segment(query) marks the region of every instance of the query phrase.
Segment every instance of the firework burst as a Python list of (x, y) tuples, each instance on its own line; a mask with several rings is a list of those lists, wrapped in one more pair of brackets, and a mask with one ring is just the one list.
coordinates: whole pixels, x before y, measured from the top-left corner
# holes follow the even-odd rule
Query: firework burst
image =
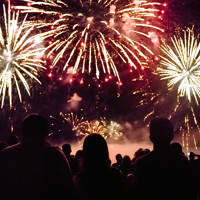
[(195, 37), (192, 31), (188, 30), (189, 31), (184, 31), (184, 38), (173, 36), (175, 37), (171, 38), (172, 46), (170, 46), (164, 43), (161, 47), (161, 49), (165, 56), (161, 56), (162, 60), (161, 61), (162, 68), (158, 68), (158, 72), (164, 81), (164, 79), (168, 81), (167, 85), (170, 89), (177, 88), (177, 95), (181, 97), (187, 97), (190, 103), (194, 99), (198, 105), (200, 94), (200, 43)]
[[(144, 41), (151, 41), (151, 31), (164, 31), (154, 24), (154, 23), (160, 10), (158, 8), (160, 4), (146, 0), (125, 1), (121, 0), (90, 0), (80, 1), (68, 0), (69, 1), (62, 0), (58, 1), (52, 0), (43, 0), (38, 1), (32, 0), (22, 0), (27, 3), (27, 6), (16, 6), (16, 8), (21, 10), (21, 12), (34, 14), (39, 12), (44, 20), (38, 19), (28, 24), (28, 26), (36, 25), (42, 30), (46, 30), (40, 35), (45, 39), (50, 40), (49, 45), (46, 49), (48, 56), (53, 56), (53, 66), (58, 65), (59, 61), (64, 62), (63, 70), (67, 69), (70, 65), (74, 67), (74, 73), (79, 72), (95, 73), (98, 79), (101, 71), (105, 74), (113, 74), (120, 80), (117, 63), (120, 60), (137, 69), (139, 66), (144, 68), (147, 64), (147, 54), (152, 55), (154, 54), (147, 46)], [(52, 29), (46, 31), (47, 27)]]
[(42, 61), (38, 53), (41, 55), (42, 48), (36, 48), (38, 45), (38, 36), (31, 36), (32, 28), (25, 29), (24, 25), (26, 20), (26, 16), (23, 21), (19, 26), (19, 12), (15, 13), (15, 12), (11, 14), (10, 3), (9, 1), (8, 6), (8, 11), (6, 14), (6, 9), (3, 4), (4, 16), (4, 23), (1, 23), (0, 32), (0, 84), (1, 106), (2, 108), (5, 103), (6, 95), (8, 95), (10, 107), (12, 107), (12, 103), (14, 88), (18, 94), (20, 101), (22, 101), (22, 94), (20, 88), (22, 84), (30, 97), (30, 84), (29, 86), (30, 79), (40, 83), (39, 79), (37, 78), (38, 74), (38, 70), (44, 68), (42, 65)]
[(70, 113), (66, 113), (60, 112), (60, 116), (68, 123), (71, 125), (73, 131), (75, 131), (77, 135), (78, 135), (81, 130), (85, 128), (87, 122), (84, 119), (84, 117), (80, 117), (77, 115), (71, 112)]
[(86, 136), (93, 133), (100, 134), (102, 136), (106, 139), (107, 137), (107, 124), (105, 120), (105, 119), (102, 118), (99, 120), (86, 121), (85, 126), (85, 127), (80, 133), (80, 135)]
[[(89, 135), (94, 133), (99, 134), (107, 140), (113, 141), (117, 141), (121, 139), (123, 139), (124, 134), (123, 133), (123, 129), (121, 125), (114, 121), (110, 121), (110, 124), (106, 119), (106, 118), (101, 117), (98, 119), (90, 120), (86, 120), (82, 115), (82, 117), (74, 113), (70, 112), (71, 113), (66, 113), (60, 112), (58, 117), (50, 115), (50, 121), (52, 121), (51, 125), (53, 130), (58, 130), (59, 133), (63, 134), (67, 133), (64, 130), (67, 125), (70, 125), (71, 128), (78, 140), (84, 138)], [(57, 133), (54, 131), (49, 135), (54, 135)]]
[(83, 126), (82, 127), (81, 131), (79, 131), (79, 135), (86, 136), (93, 133), (99, 134), (105, 138), (107, 140), (115, 141), (120, 139), (124, 136), (123, 132), (122, 128), (123, 129), (121, 125), (116, 122), (112, 121), (109, 124), (105, 118), (100, 118), (99, 120), (85, 121)]
[[(159, 117), (166, 117), (172, 120), (175, 125), (175, 129), (178, 133), (182, 133), (182, 144), (188, 153), (191, 148), (198, 150), (200, 142), (200, 119), (199, 115), (200, 79), (200, 45), (192, 30), (188, 29), (187, 31), (183, 31), (183, 35), (179, 34), (179, 37), (175, 36), (171, 38), (171, 44), (164, 43), (161, 47), (162, 54), (161, 59), (161, 66), (157, 70), (155, 76), (159, 75), (162, 82), (153, 86), (152, 80), (147, 82), (133, 94), (141, 94), (141, 100), (139, 103), (147, 112), (144, 120), (149, 123), (152, 118)], [(135, 81), (140, 81), (144, 82), (145, 81), (136, 79)], [(159, 80), (155, 80), (156, 84)]]
[(111, 121), (109, 125), (107, 127), (108, 137), (112, 139), (113, 140), (117, 140), (122, 139), (123, 135), (124, 137), (123, 130), (122, 126), (118, 123), (114, 121)]

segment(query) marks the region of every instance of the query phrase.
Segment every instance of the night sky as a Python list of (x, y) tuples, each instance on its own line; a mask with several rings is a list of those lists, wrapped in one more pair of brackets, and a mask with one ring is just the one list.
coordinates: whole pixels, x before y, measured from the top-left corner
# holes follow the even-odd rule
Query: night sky
[[(65, 84), (51, 79), (44, 74), (42, 76), (43, 85), (39, 86), (33, 87), (33, 94), (31, 100), (26, 94), (22, 105), (16, 99), (14, 109), (10, 110), (8, 106), (5, 106), (0, 113), (0, 126), (4, 128), (5, 132), (0, 134), (0, 139), (4, 139), (9, 136), (10, 128), (10, 124), (14, 124), (14, 130), (17, 134), (20, 132), (19, 126), (21, 121), (27, 113), (35, 112), (40, 113), (46, 116), (52, 115), (57, 116), (60, 111), (67, 112), (66, 107), (66, 103), (75, 92), (82, 98), (79, 109), (75, 111), (78, 114), (83, 114), (88, 119), (94, 119), (100, 116), (104, 116), (109, 119), (116, 120), (132, 121), (141, 120), (141, 122), (146, 111), (140, 108), (137, 108), (138, 98), (132, 94), (136, 87), (132, 81), (132, 79), (138, 74), (134, 75), (129, 73), (126, 70), (121, 73), (121, 77), (123, 84), (120, 88), (112, 81), (103, 85), (100, 89), (98, 86), (99, 82), (90, 76), (83, 77), (88, 81), (82, 85), (78, 84), (78, 81), (74, 80), (73, 84)], [(160, 2), (166, 2), (168, 5), (164, 17), (162, 25), (165, 30), (166, 37), (173, 35), (178, 28), (192, 27), (194, 24), (194, 29), (196, 34), (200, 33), (200, 0), (157, 0)], [(153, 80), (152, 84), (159, 88), (159, 82), (155, 82), (158, 80)], [(20, 1), (13, 0), (13, 5)], [(2, 5), (3, 1), (1, 1), (1, 9)], [(1, 16), (2, 14), (2, 8), (1, 10)]]

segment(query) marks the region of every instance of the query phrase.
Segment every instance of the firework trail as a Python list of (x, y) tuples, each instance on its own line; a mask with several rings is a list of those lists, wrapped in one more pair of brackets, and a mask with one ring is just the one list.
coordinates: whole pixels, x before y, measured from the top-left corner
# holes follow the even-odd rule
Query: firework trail
[(23, 22), (19, 24), (19, 12), (15, 13), (11, 13), (10, 2), (8, 2), (8, 12), (3, 4), (4, 18), (4, 23), (1, 23), (0, 32), (0, 66), (1, 64), (0, 73), (0, 88), (1, 104), (1, 108), (4, 106), (6, 97), (8, 95), (10, 107), (12, 106), (13, 93), (17, 92), (21, 103), (22, 99), (21, 84), (24, 87), (29, 96), (31, 95), (30, 88), (30, 80), (33, 80), (39, 83), (38, 74), (38, 70), (43, 69), (41, 57), (41, 52), (45, 49), (37, 48), (39, 42), (41, 41), (37, 39), (41, 39), (36, 35), (32, 36), (31, 33), (33, 30), (33, 28), (28, 28), (26, 29), (24, 25), (26, 21), (26, 16), (23, 21)]
[[(147, 55), (153, 55), (153, 53), (144, 41), (151, 42), (151, 35), (157, 31), (163, 31), (155, 22), (158, 17), (160, 3), (152, 2), (145, 0), (126, 1), (120, 0), (81, 0), (77, 1), (69, 0), (68, 1), (62, 0), (57, 1), (51, 0), (42, 0), (38, 1), (32, 0), (22, 0), (27, 3), (27, 5), (14, 7), (25, 13), (40, 14), (40, 18), (26, 24), (29, 26), (35, 25), (42, 30), (41, 37), (48, 40), (49, 44), (46, 49), (48, 53), (48, 57), (53, 56), (53, 66), (59, 65), (59, 61), (64, 63), (63, 71), (72, 65), (74, 68), (74, 73), (78, 72), (85, 73), (95, 73), (98, 79), (100, 76), (100, 72), (107, 74), (114, 74), (120, 81), (119, 72), (119, 60), (137, 69), (139, 67), (146, 67), (148, 58)], [(48, 30), (50, 26), (52, 30)]]
[(176, 125), (177, 132), (182, 133), (182, 143), (188, 153), (190, 148), (194, 146), (197, 151), (200, 142), (199, 138), (200, 134), (200, 128), (199, 124), (200, 120), (199, 113), (200, 81), (200, 44), (198, 40), (195, 36), (192, 30), (189, 29), (178, 36), (171, 37), (171, 42), (168, 44), (164, 43), (161, 47), (162, 54), (161, 59), (161, 66), (157, 70), (156, 74), (159, 75), (161, 80), (163, 80), (159, 87), (156, 88), (151, 86), (151, 83), (147, 82), (145, 86), (141, 88), (134, 92), (134, 94), (141, 94), (142, 99), (139, 103), (140, 106), (146, 107), (148, 112), (144, 119), (145, 121), (149, 122), (152, 118), (157, 117), (167, 117), (173, 121)]

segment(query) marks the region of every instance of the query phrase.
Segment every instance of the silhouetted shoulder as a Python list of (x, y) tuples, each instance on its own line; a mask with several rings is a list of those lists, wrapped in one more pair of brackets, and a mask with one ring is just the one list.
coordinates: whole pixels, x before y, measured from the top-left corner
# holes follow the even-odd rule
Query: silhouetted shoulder
[(71, 170), (69, 164), (69, 163), (63, 152), (62, 152), (60, 148), (56, 147), (54, 147), (48, 146), (50, 147), (46, 148), (46, 157), (49, 162), (52, 162), (51, 164), (53, 165), (51, 166), (58, 166), (58, 164), (63, 165), (64, 165), (65, 169), (67, 167), (71, 175)]
[(173, 167), (189, 167), (189, 163), (186, 157), (182, 155), (175, 152), (171, 152), (161, 153), (154, 151), (152, 151), (146, 155), (142, 156), (136, 160), (136, 166), (141, 167), (143, 165), (155, 165), (155, 167), (160, 167), (159, 163), (165, 163), (173, 165)]

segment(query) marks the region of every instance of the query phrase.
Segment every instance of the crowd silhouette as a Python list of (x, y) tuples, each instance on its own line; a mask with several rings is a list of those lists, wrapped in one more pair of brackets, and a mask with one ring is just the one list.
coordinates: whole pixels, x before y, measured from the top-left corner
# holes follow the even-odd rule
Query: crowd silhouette
[(153, 150), (139, 148), (135, 153), (131, 159), (128, 155), (122, 156), (120, 153), (116, 155), (116, 162), (112, 164), (109, 156), (109, 152), (106, 140), (99, 134), (92, 133), (85, 138), (83, 144), (82, 149), (78, 150), (75, 155), (72, 155), (71, 144), (64, 144), (61, 148), (50, 145), (46, 140), (49, 130), (49, 125), (47, 120), (43, 117), (37, 114), (31, 114), (24, 119), (22, 125), (22, 140), (12, 135), (7, 143), (0, 142), (0, 196), (6, 200), (16, 199), (25, 200), (69, 199), (76, 200), (113, 200), (124, 199), (147, 200), (199, 200), (200, 192), (199, 186), (200, 174), (200, 156), (191, 152), (189, 158), (184, 154), (181, 144), (177, 143), (172, 143), (173, 135), (173, 125), (168, 119), (162, 118), (155, 118), (150, 122), (149, 133), (149, 137), (153, 144)]

